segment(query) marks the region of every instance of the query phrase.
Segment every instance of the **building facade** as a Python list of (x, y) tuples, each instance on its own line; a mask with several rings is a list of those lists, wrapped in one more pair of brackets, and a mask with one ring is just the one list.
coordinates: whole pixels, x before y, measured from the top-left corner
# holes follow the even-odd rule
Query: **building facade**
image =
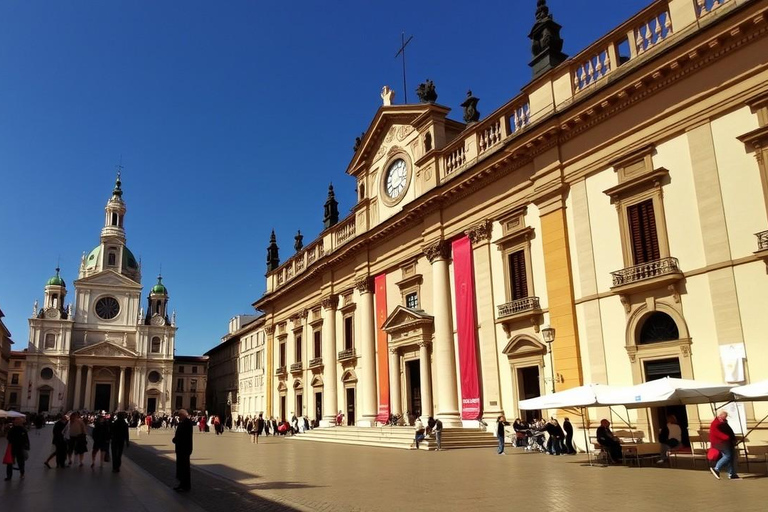
[(8, 385), (8, 374), (10, 359), (12, 341), (10, 332), (4, 324), (2, 320), (4, 315), (1, 309), (0, 312), (0, 409), (6, 409), (6, 393)]
[(171, 397), (175, 338), (175, 314), (168, 311), (169, 294), (160, 277), (148, 294), (146, 311), (141, 305), (141, 267), (126, 245), (124, 222), (126, 210), (119, 173), (114, 189), (105, 209), (105, 218), (99, 245), (82, 258), (78, 276), (74, 283), (74, 302), (65, 306), (68, 288), (58, 269), (45, 285), (42, 308), (35, 301), (34, 314), (29, 320), (29, 343), (24, 363), (25, 371), (20, 409), (24, 411), (57, 413), (73, 409), (98, 410), (137, 410), (148, 413), (172, 411)]
[[(347, 172), (357, 183), (358, 198), (349, 216), (340, 220), (331, 189), (321, 235), (281, 263), (275, 233), (269, 245), (266, 293), (252, 305), (263, 313), (267, 335), (267, 414), (284, 417), (295, 411), (330, 426), (341, 409), (348, 423), (371, 426), (393, 414), (409, 417), (435, 415), (447, 426), (471, 426), (502, 414), (525, 417), (518, 401), (591, 382), (628, 386), (668, 375), (735, 384), (768, 378), (759, 356), (768, 327), (766, 262), (768, 258), (768, 67), (765, 54), (768, 0), (659, 0), (570, 59), (563, 54), (558, 25), (544, 2), (539, 2), (532, 38), (534, 79), (503, 107), (480, 120), (471, 93), (463, 105), (465, 123), (448, 119), (449, 108), (434, 103), (434, 84), (421, 84), (419, 104), (395, 105), (390, 88), (382, 90), (383, 103), (357, 146)], [(711, 421), (709, 408), (689, 407), (676, 411), (692, 431)], [(656, 431), (662, 411), (632, 417), (647, 433)], [(764, 414), (764, 406), (748, 404), (743, 411), (749, 425)], [(555, 338), (543, 339), (542, 327), (553, 326)], [(598, 409), (586, 421), (611, 414)]]
[(217, 415), (223, 418), (237, 416), (238, 412), (239, 359), (240, 343), (239, 333), (247, 328), (248, 323), (254, 320), (232, 319), (229, 324), (229, 333), (223, 337), (220, 343), (208, 351), (204, 355), (209, 358), (208, 371), (208, 379), (206, 401), (208, 408), (207, 412), (212, 415)]
[[(23, 384), (25, 381), (25, 372), (26, 350), (24, 351), (13, 351), (9, 352), (8, 381), (5, 394), (5, 404), (4, 409), (20, 411), (22, 396), (25, 391)], [(27, 393), (31, 398), (31, 387), (27, 387)]]
[(207, 379), (208, 357), (204, 356), (174, 356), (174, 362), (173, 381), (174, 397), (173, 410), (185, 409), (190, 412), (206, 410), (206, 393)]
[(238, 336), (239, 340), (238, 369), (238, 387), (237, 414), (243, 418), (257, 416), (266, 412), (266, 399), (267, 391), (265, 378), (266, 370), (266, 333), (264, 329), (264, 318), (260, 317), (242, 327)]

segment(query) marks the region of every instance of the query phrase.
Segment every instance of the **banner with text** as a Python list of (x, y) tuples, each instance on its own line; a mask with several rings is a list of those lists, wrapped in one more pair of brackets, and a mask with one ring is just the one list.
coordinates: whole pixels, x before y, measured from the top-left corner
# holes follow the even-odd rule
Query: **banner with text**
[(377, 359), (379, 399), (378, 415), (376, 421), (384, 423), (389, 419), (390, 409), (389, 393), (388, 346), (388, 337), (386, 332), (382, 328), (387, 318), (386, 281), (386, 273), (375, 277), (375, 299), (378, 361)]
[(461, 417), (465, 420), (474, 420), (480, 418), (481, 409), (477, 357), (477, 333), (474, 292), (472, 250), (471, 243), (469, 237), (465, 236), (452, 243), (456, 303), (459, 364), (461, 384), (462, 406)]

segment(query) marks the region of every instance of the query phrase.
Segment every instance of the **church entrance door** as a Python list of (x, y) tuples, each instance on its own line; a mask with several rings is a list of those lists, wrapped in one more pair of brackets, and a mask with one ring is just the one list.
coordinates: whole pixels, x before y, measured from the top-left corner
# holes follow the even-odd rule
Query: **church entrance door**
[(46, 391), (47, 392), (41, 392), (39, 396), (39, 400), (38, 413), (48, 412), (50, 404), (50, 393)]
[(348, 426), (353, 426), (355, 423), (355, 388), (351, 387), (346, 389), (346, 399), (347, 411), (346, 418)]
[(412, 417), (414, 420), (422, 415), (421, 389), (420, 374), (420, 361), (418, 359), (406, 362), (406, 377), (407, 379), (409, 422)]
[(147, 414), (150, 415), (155, 413), (157, 409), (157, 398), (153, 397), (149, 397), (147, 403)]
[(318, 423), (322, 418), (322, 392), (315, 392), (315, 419)]
[(110, 399), (111, 399), (111, 384), (101, 384), (97, 383), (95, 386), (94, 406), (94, 410), (99, 411), (103, 410), (106, 411), (111, 411)]

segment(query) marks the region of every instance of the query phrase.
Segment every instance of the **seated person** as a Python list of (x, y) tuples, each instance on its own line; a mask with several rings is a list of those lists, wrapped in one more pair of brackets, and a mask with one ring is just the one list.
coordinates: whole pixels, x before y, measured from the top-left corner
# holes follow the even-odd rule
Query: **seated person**
[(612, 432), (610, 429), (610, 423), (606, 418), (600, 421), (600, 427), (597, 428), (596, 435), (597, 442), (607, 451), (612, 461), (617, 462), (622, 459), (622, 453), (620, 443), (617, 437)]
[(665, 463), (668, 459), (668, 454), (670, 450), (679, 447), (682, 441), (682, 433), (681, 428), (678, 424), (675, 416), (671, 414), (667, 416), (667, 424), (660, 430), (659, 441), (661, 445), (661, 457), (657, 462), (659, 465)]

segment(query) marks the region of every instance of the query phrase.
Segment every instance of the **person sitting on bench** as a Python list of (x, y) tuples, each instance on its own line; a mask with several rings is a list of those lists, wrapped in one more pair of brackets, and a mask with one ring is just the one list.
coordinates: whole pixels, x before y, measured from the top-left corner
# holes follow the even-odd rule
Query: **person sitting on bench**
[(597, 428), (596, 435), (597, 442), (607, 451), (613, 463), (621, 461), (622, 457), (621, 445), (617, 437), (612, 432), (610, 429), (610, 423), (606, 418), (600, 421), (600, 427)]

